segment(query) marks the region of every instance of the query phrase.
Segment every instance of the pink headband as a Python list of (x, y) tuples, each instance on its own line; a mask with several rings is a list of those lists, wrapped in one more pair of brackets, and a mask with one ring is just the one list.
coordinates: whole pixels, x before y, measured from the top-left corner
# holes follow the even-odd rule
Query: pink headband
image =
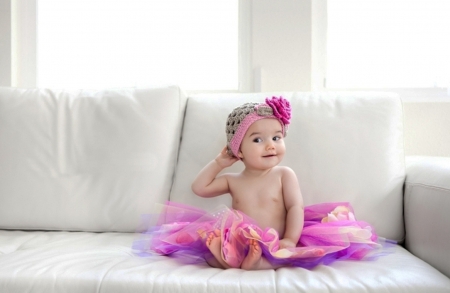
[(269, 118), (276, 119), (281, 123), (282, 127), (283, 135), (286, 136), (287, 128), (291, 118), (291, 109), (289, 101), (283, 98), (272, 97), (271, 99), (266, 98), (265, 103), (246, 103), (241, 106), (236, 108), (229, 114), (226, 127), (227, 139), (228, 153), (238, 158), (239, 149), (243, 138), (249, 127), (255, 122), (261, 119), (265, 119)]

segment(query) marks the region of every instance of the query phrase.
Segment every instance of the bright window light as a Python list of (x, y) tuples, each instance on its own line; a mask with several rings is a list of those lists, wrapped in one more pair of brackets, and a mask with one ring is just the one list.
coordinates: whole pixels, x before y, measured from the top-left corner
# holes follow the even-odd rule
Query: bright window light
[(417, 88), (450, 87), (450, 1), (444, 0), (328, 0), (327, 84), (327, 88)]
[(55, 0), (38, 0), (38, 86), (58, 88), (92, 88), (145, 86), (167, 84), (176, 84), (187, 90), (238, 90), (238, 0)]

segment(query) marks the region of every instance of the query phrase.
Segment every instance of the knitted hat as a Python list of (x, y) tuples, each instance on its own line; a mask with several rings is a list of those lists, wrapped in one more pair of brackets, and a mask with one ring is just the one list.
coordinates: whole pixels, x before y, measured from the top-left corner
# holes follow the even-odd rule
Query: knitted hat
[(276, 119), (281, 123), (282, 127), (283, 136), (286, 136), (287, 129), (290, 122), (291, 114), (290, 102), (283, 98), (272, 97), (271, 99), (266, 98), (265, 103), (246, 103), (236, 108), (229, 114), (226, 125), (227, 143), (228, 154), (238, 158), (238, 155), (241, 143), (249, 127), (255, 122), (261, 119), (269, 118)]

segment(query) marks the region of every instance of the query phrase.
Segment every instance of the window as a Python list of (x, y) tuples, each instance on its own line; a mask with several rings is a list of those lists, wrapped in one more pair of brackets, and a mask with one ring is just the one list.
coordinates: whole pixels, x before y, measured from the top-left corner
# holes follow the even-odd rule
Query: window
[(327, 2), (328, 8), (327, 63), (327, 88), (417, 88), (450, 87), (450, 82), (450, 5), (450, 1), (440, 0), (335, 0)]
[(37, 83), (38, 87), (69, 88), (92, 88), (176, 84), (187, 90), (238, 90), (238, 0), (166, 0), (160, 1), (152, 0), (37, 0)]

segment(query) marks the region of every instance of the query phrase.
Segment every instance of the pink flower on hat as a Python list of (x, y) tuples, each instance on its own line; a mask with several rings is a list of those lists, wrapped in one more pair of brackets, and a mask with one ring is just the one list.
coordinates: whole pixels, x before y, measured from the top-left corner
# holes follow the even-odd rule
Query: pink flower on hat
[(273, 115), (277, 118), (285, 125), (289, 124), (290, 123), (291, 115), (291, 107), (289, 101), (280, 96), (279, 98), (275, 97), (270, 98), (272, 99), (266, 98), (265, 103), (270, 106), (273, 110)]

